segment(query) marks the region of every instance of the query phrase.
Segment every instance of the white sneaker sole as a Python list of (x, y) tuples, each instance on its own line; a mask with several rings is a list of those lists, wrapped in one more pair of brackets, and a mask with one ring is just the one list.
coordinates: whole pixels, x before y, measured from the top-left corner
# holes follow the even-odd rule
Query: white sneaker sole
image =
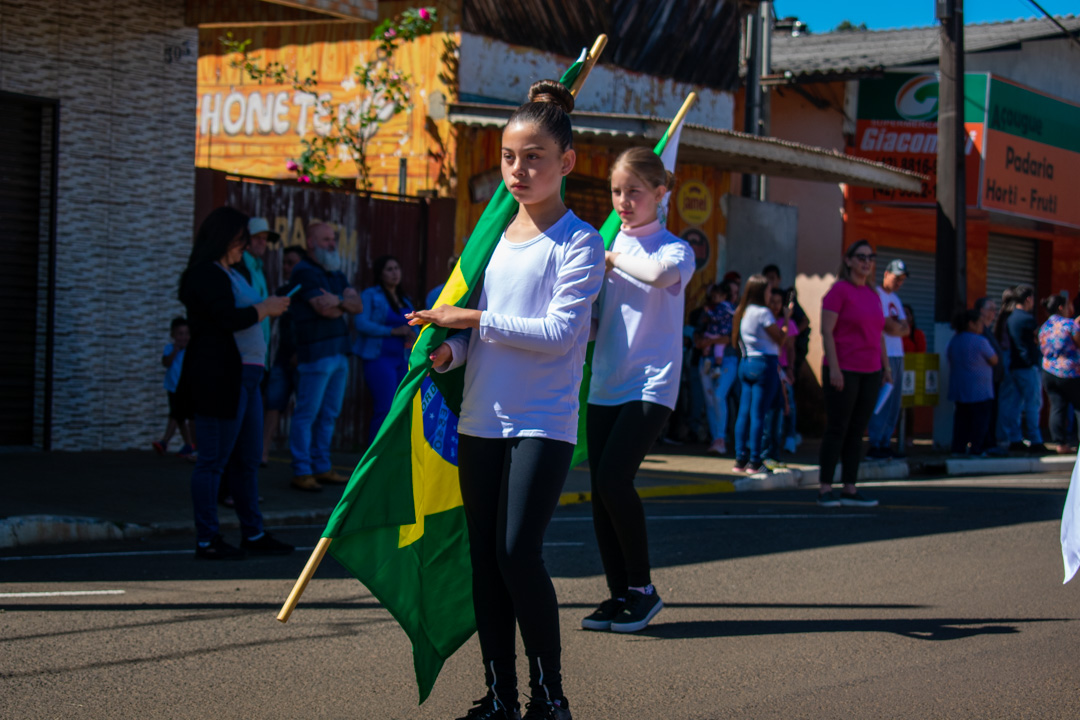
[(632, 623), (620, 623), (612, 622), (610, 625), (610, 631), (620, 633), (631, 633), (643, 630), (663, 607), (663, 601), (660, 598), (643, 620)]
[(863, 501), (859, 501), (847, 499), (841, 499), (839, 503), (841, 506), (848, 507), (877, 507), (879, 503), (877, 500)]
[(581, 627), (586, 630), (597, 631), (606, 631), (610, 630), (611, 622), (607, 621), (590, 620), (587, 618), (581, 621)]

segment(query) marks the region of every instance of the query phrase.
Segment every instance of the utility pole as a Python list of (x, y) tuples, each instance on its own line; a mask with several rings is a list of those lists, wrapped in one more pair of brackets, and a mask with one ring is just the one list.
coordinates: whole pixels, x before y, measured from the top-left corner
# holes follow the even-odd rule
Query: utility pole
[[(753, 135), (759, 135), (762, 117), (761, 110), (761, 92), (762, 22), (760, 9), (756, 8), (747, 14), (745, 30), (746, 46), (748, 51), (747, 70), (745, 93), (744, 132)], [(760, 176), (751, 174), (742, 174), (742, 196), (757, 199), (760, 194)]]
[[(955, 312), (967, 307), (966, 209), (964, 99), (963, 0), (936, 0), (936, 16), (941, 22), (939, 70), (938, 144), (936, 197), (937, 203), (934, 348), (940, 355), (952, 338), (950, 322)], [(952, 445), (953, 403), (939, 402), (934, 413), (934, 444), (940, 448)], [(950, 382), (948, 365), (943, 362), (938, 376), (941, 396), (945, 398)]]
[(936, 323), (949, 323), (956, 312), (967, 306), (966, 264), (966, 202), (965, 149), (967, 138), (964, 122), (964, 75), (963, 0), (936, 0), (937, 16), (941, 21), (940, 39), (937, 180), (936, 194), (937, 202), (936, 286), (935, 319)]

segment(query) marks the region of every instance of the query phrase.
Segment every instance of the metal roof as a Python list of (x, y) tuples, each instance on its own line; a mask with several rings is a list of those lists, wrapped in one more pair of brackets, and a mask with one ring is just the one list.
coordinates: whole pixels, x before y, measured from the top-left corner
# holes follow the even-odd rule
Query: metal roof
[(576, 57), (582, 47), (590, 47), (598, 34), (606, 33), (610, 41), (599, 62), (651, 75), (723, 90), (735, 90), (738, 86), (738, 53), (740, 33), (740, 0), (462, 0), (462, 27), (464, 31), (501, 40), (508, 43)]
[[(790, 73), (792, 82), (801, 82), (851, 78), (886, 69), (913, 65), (938, 64), (941, 30), (936, 26), (887, 30), (855, 30), (793, 36), (785, 32), (775, 32), (772, 38), (772, 76)], [(1002, 49), (1024, 42), (1065, 36), (1060, 29), (1046, 17), (1002, 22), (966, 25), (964, 29), (964, 44), (966, 54)], [(1075, 36), (1080, 30), (1080, 15), (1055, 16)]]
[[(830, 150), (770, 137), (759, 137), (740, 132), (686, 123), (682, 129), (679, 153), (679, 161), (717, 166), (727, 171), (824, 182), (841, 183), (922, 193), (924, 176)], [(574, 112), (574, 137), (583, 141), (598, 141), (615, 149), (647, 141), (658, 141), (669, 125), (671, 119), (643, 116), (586, 112)], [(503, 127), (514, 108), (498, 105), (456, 103), (449, 106), (449, 118), (452, 123), (475, 127)]]

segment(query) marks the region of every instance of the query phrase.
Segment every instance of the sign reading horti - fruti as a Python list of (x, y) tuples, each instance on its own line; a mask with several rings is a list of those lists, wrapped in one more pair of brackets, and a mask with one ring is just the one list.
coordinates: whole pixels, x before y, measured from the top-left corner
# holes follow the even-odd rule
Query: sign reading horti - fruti
[[(361, 103), (374, 105), (385, 122), (373, 128), (367, 148), (375, 191), (398, 192), (399, 162), (406, 159), (408, 194), (433, 187), (438, 171), (431, 153), (447, 155), (440, 144), (449, 142), (449, 126), (445, 119), (445, 104), (449, 93), (441, 78), (444, 33), (424, 36), (402, 45), (394, 56), (395, 69), (411, 78), (412, 109), (397, 115), (382, 96), (361, 97), (352, 70), (376, 51), (376, 43), (368, 39), (370, 26), (362, 24), (322, 24), (318, 25), (240, 28), (233, 32), (238, 40), (252, 39), (251, 54), (263, 66), (276, 61), (306, 77), (314, 71), (317, 82), (312, 94), (294, 91), (293, 87), (252, 81), (239, 69), (232, 67), (233, 56), (225, 53), (220, 38), (225, 32), (217, 28), (200, 30), (198, 78), (196, 165), (242, 175), (271, 178), (294, 178), (287, 162), (303, 153), (302, 138), (329, 132), (328, 120), (334, 112), (343, 118)], [(348, 149), (341, 146), (336, 164), (329, 168), (332, 174), (348, 178), (358, 174)]]
[(939, 355), (931, 353), (906, 353), (904, 359), (904, 369), (901, 388), (902, 396), (902, 408), (936, 406), (939, 401)]
[(1080, 227), (1080, 107), (993, 76), (990, 81), (986, 131), (986, 148), (978, 199), (982, 208), (1058, 224)]
[[(887, 73), (884, 77), (859, 81), (855, 143), (848, 150), (849, 154), (928, 176), (919, 192), (852, 186), (849, 192), (853, 200), (911, 204), (935, 204), (938, 142), (939, 78), (934, 74)], [(965, 75), (964, 121), (968, 135), (964, 149), (966, 170), (969, 178), (978, 177), (983, 145), (983, 129), (987, 74), (970, 73)], [(974, 182), (968, 182), (966, 196), (967, 206), (976, 206), (978, 199), (978, 192)]]

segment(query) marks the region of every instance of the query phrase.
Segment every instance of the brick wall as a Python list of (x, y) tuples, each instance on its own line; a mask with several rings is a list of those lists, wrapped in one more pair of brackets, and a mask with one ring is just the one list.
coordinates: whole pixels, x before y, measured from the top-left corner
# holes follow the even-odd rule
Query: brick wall
[(176, 299), (176, 284), (190, 248), (193, 209), (197, 31), (183, 26), (184, 0), (0, 0), (0, 90), (60, 100), (59, 179), (57, 197), (57, 284), (52, 447), (58, 450), (93, 450), (144, 447), (161, 433), (167, 412), (159, 358), (171, 318), (184, 310)]

